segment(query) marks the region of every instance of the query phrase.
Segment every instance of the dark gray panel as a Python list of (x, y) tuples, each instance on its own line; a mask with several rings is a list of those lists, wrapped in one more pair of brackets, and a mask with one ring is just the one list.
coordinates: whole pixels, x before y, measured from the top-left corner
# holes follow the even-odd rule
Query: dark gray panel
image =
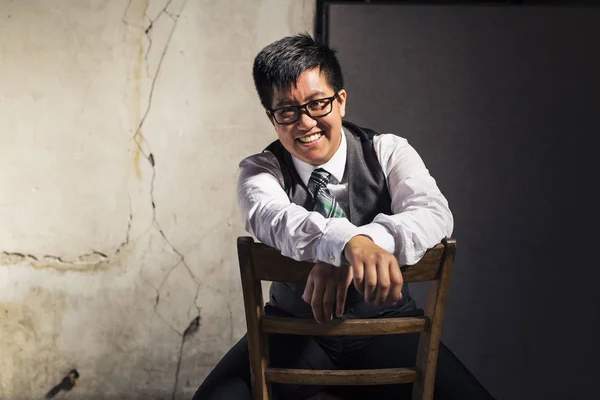
[(596, 193), (600, 126), (600, 89), (600, 7), (449, 6), (383, 5), (334, 5), (330, 7), (329, 43), (338, 51), (347, 82), (349, 120), (383, 132), (392, 132), (407, 138), (423, 158), (449, 200), (456, 219), (455, 236), (458, 241), (457, 261), (447, 311), (444, 340), (498, 399), (583, 399), (600, 398), (594, 379), (600, 371), (598, 337), (600, 293), (597, 288), (598, 264), (593, 248), (597, 247), (599, 219)]

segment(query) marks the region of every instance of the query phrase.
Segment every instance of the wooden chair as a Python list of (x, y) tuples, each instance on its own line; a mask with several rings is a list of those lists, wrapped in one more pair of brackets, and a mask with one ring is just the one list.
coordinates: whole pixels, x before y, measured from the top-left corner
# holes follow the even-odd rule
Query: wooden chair
[[(251, 237), (239, 237), (237, 244), (246, 315), (248, 343), (252, 375), (253, 400), (270, 400), (270, 383), (325, 385), (373, 385), (414, 382), (412, 400), (433, 398), (433, 393), (438, 350), (446, 298), (456, 250), (455, 240), (449, 239), (429, 250), (416, 265), (400, 267), (405, 282), (431, 281), (423, 317), (388, 318), (355, 320), (335, 320), (326, 324), (319, 324), (313, 319), (288, 318), (265, 316), (261, 281), (305, 282), (314, 264), (307, 262), (299, 262), (283, 256), (275, 249), (254, 241)], [(286, 369), (269, 367), (267, 338), (265, 333), (274, 333), (319, 336), (330, 335), (380, 335), (410, 333), (420, 332), (416, 366), (412, 368), (402, 368), (363, 370), (332, 370)]]

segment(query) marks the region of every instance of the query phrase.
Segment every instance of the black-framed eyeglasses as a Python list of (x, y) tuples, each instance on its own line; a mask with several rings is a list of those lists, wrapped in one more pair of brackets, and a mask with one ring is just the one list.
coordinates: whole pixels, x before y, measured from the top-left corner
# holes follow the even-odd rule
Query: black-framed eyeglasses
[(302, 105), (294, 106), (286, 106), (268, 110), (270, 114), (278, 124), (285, 125), (293, 124), (299, 120), (301, 110), (305, 110), (308, 115), (313, 118), (316, 118), (325, 116), (332, 112), (333, 106), (333, 101), (339, 97), (339, 92), (330, 97), (312, 100)]

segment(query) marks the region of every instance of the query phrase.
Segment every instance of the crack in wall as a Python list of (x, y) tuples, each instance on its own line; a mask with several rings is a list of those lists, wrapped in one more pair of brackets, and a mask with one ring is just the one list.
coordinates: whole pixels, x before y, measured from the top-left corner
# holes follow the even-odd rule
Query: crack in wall
[(178, 386), (180, 369), (182, 361), (183, 355), (183, 349), (186, 342), (189, 338), (193, 336), (199, 331), (201, 320), (200, 314), (191, 321), (189, 325), (184, 332), (182, 336), (179, 351), (178, 360), (175, 373), (175, 381), (172, 393), (172, 400), (175, 400), (175, 398)]
[(153, 45), (152, 37), (149, 33), (154, 27), (154, 26), (163, 15), (168, 15), (175, 22), (176, 18), (169, 12), (167, 10), (173, 0), (168, 0), (156, 17), (150, 18), (145, 12), (145, 17), (149, 20), (148, 24), (144, 31), (145, 36), (148, 42), (148, 46), (144, 56), (146, 67), (146, 76), (150, 77), (148, 57)]
[(121, 252), (123, 248), (129, 244), (133, 215), (131, 207), (131, 199), (129, 199), (129, 214), (127, 228), (125, 238), (119, 245), (116, 250), (109, 255), (105, 253), (95, 250), (91, 252), (80, 255), (72, 259), (68, 259), (61, 256), (47, 254), (39, 256), (17, 252), (3, 251), (0, 254), (0, 265), (13, 265), (25, 263), (36, 269), (54, 269), (60, 271), (68, 271), (81, 272), (101, 269), (107, 267), (110, 261)]
[[(159, 377), (164, 375), (165, 371), (160, 369), (152, 368), (142, 367), (143, 371), (147, 373), (147, 379), (146, 384), (150, 384), (150, 382), (154, 379), (153, 377), (153, 373)], [(146, 359), (148, 363), (150, 360)]]
[(198, 314), (199, 314), (200, 310), (200, 307), (198, 307), (197, 302), (199, 295), (201, 287), (199, 284), (196, 289), (195, 297), (194, 298), (192, 303), (188, 308), (187, 314), (189, 315), (193, 307), (195, 307)]
[(156, 290), (156, 294), (154, 308), (154, 313), (172, 330), (180, 336), (183, 335), (179, 331), (168, 322), (158, 310), (158, 308), (160, 301), (160, 292), (165, 283), (172, 272), (178, 267), (182, 260), (178, 260), (169, 270), (165, 275), (160, 285)]
[[(173, 0), (168, 0), (165, 4), (162, 9), (156, 17), (150, 21), (144, 30), (144, 35), (148, 41), (149, 45), (145, 55), (145, 60), (146, 68), (148, 68), (148, 56), (152, 43), (151, 31), (154, 25), (163, 14), (171, 16), (173, 23), (168, 35), (166, 43), (161, 53), (156, 69), (151, 77), (150, 89), (148, 97), (148, 103), (143, 115), (133, 136), (133, 139), (139, 150), (154, 168), (154, 163), (150, 161), (150, 156), (149, 143), (142, 135), (142, 129), (147, 118), (152, 108), (152, 103), (156, 84), (160, 71), (179, 21), (179, 18), (188, 0), (184, 0), (177, 15), (174, 15), (167, 11), (167, 9)], [(125, 20), (124, 21), (125, 25), (133, 26)], [(148, 18), (146, 10), (144, 10), (145, 17)], [(145, 144), (148, 150), (144, 149)], [(128, 12), (126, 8), (125, 14)], [(128, 9), (131, 3), (127, 6)]]
[[(156, 291), (155, 303), (152, 311), (176, 334), (181, 337), (175, 373), (175, 380), (172, 393), (172, 399), (175, 399), (179, 382), (179, 377), (183, 355), (183, 351), (186, 341), (198, 331), (200, 326), (200, 308), (196, 303), (199, 296), (201, 284), (186, 261), (185, 256), (172, 242), (167, 236), (157, 218), (157, 206), (154, 193), (156, 178), (156, 159), (147, 139), (142, 136), (142, 130), (151, 110), (157, 82), (164, 61), (181, 15), (188, 0), (183, 1), (177, 15), (167, 11), (173, 0), (168, 0), (155, 18), (151, 19), (143, 30), (148, 43), (144, 58), (148, 75), (148, 57), (153, 46), (152, 31), (155, 24), (163, 15), (167, 15), (174, 21), (170, 30), (164, 47), (161, 52), (157, 66), (151, 79), (147, 105), (133, 137), (138, 150), (147, 160), (152, 169), (152, 174), (150, 180), (150, 189), (149, 193), (152, 210), (152, 224), (170, 248), (180, 259), (168, 270), (157, 289), (143, 278), (140, 267), (140, 275), (145, 283)], [(158, 309), (160, 302), (162, 288), (173, 271), (183, 264), (190, 277), (196, 285), (196, 292), (193, 300), (188, 309), (188, 315), (194, 306), (197, 311), (197, 315), (182, 334), (162, 316)], [(148, 17), (145, 9), (144, 16)]]

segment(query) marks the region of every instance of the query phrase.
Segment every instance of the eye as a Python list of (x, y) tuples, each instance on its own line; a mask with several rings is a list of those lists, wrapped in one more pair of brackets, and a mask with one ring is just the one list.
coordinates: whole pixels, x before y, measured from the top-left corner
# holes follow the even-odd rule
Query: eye
[(297, 114), (297, 110), (296, 107), (290, 106), (291, 107), (287, 107), (279, 109), (275, 111), (275, 115), (277, 119), (279, 122), (284, 121), (292, 120), (296, 118)]
[(286, 117), (284, 116), (289, 116), (294, 115), (296, 110), (295, 107), (288, 107), (284, 108), (277, 110), (277, 114)]
[(327, 106), (328, 102), (328, 100), (324, 99), (319, 99), (321, 100), (316, 100), (312, 101), (307, 105), (308, 109), (312, 111), (316, 111), (321, 110)]

